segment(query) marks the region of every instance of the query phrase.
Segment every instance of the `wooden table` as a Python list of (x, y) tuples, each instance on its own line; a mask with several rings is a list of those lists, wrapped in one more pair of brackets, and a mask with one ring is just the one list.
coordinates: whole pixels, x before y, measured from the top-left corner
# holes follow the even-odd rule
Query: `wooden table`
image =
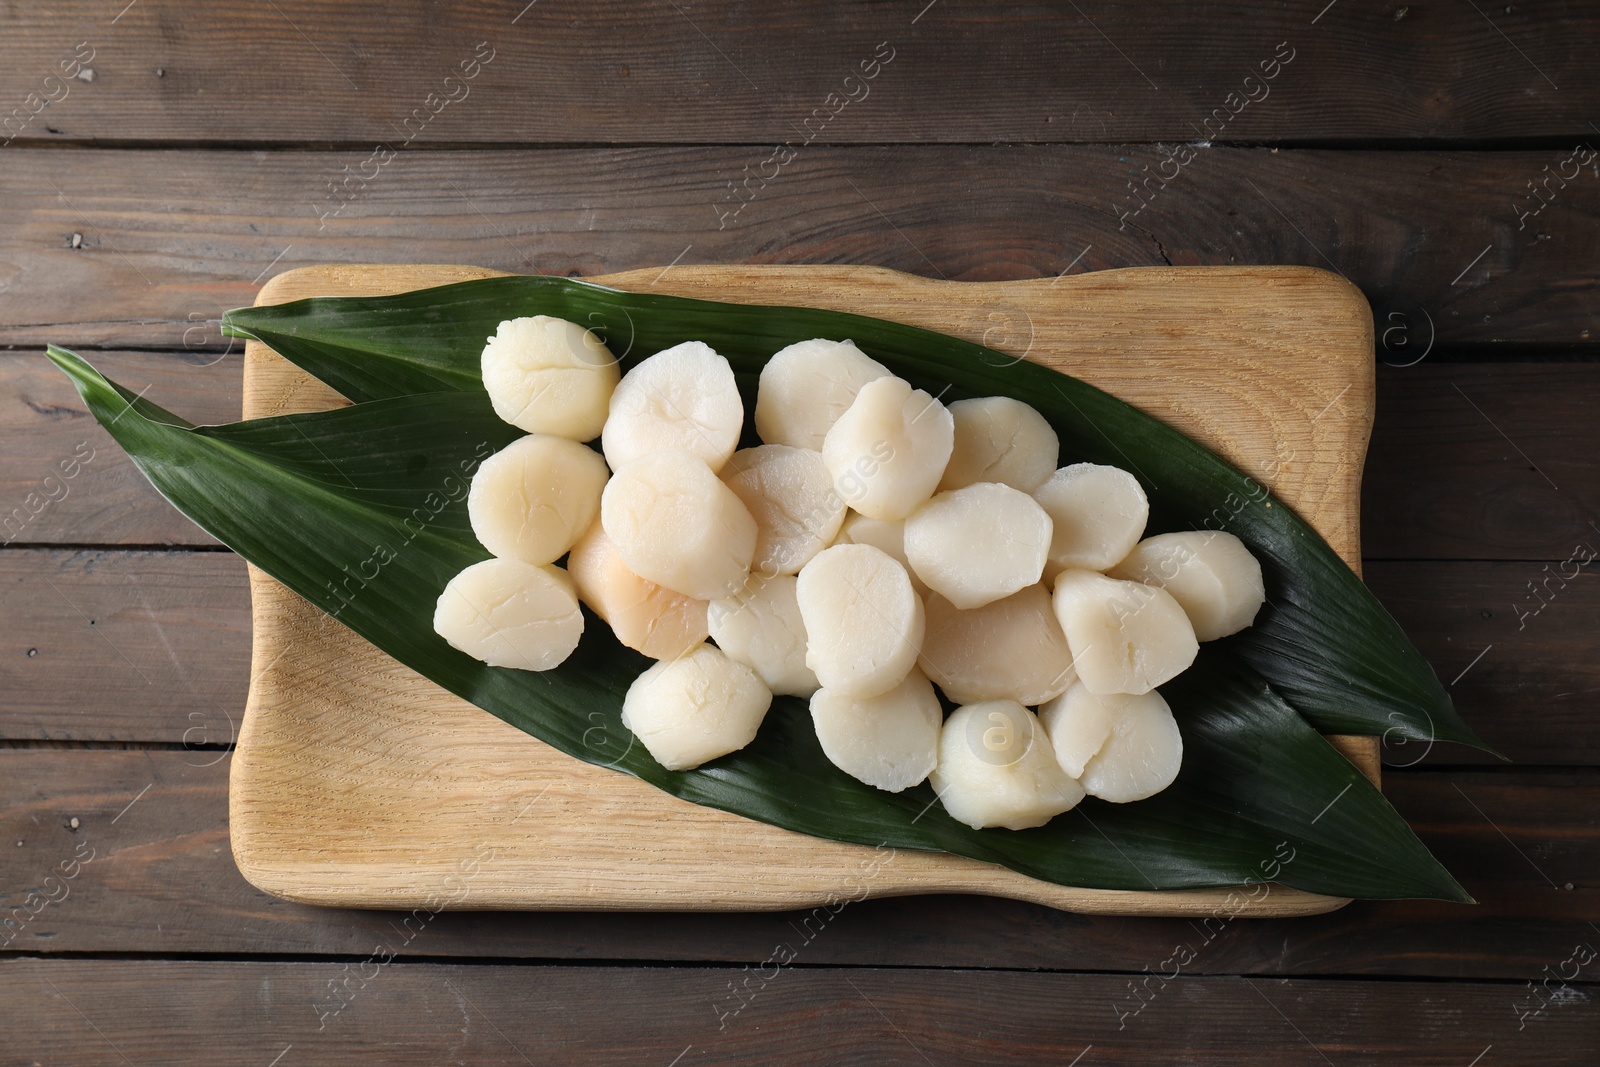
[[(1598, 9), (1584, 5), (1067, 4), (1008, 14), (975, 2), (709, 5), (572, 2), (361, 5), (100, 0), (10, 7), (0, 16), (0, 511), (5, 622), (0, 644), (0, 902), (9, 910), (43, 887), (54, 897), (0, 949), (0, 1064), (595, 1063), (1420, 1063), (1594, 1063), (1600, 1056), (1600, 713), (1600, 581), (1600, 422), (1595, 416), (1600, 220)], [(239, 413), (240, 360), (217, 321), (275, 273), (308, 263), (467, 262), (511, 271), (586, 274), (695, 262), (866, 262), (953, 280), (1024, 278), (1146, 264), (1300, 263), (1337, 270), (1363, 288), (1376, 310), (1379, 412), (1365, 481), (1365, 574), (1508, 765), (1444, 745), (1390, 747), (1385, 792), (1481, 904), (1361, 903), (1319, 919), (1233, 922), (1211, 936), (1186, 921), (1084, 917), (988, 898), (918, 897), (850, 905), (777, 973), (762, 962), (800, 935), (790, 914), (443, 914), (431, 919), (286, 905), (245, 884), (229, 857), (225, 788), (250, 655), (244, 567), (154, 494), (41, 355), (46, 341), (64, 344), (194, 421), (227, 421)], [(1177, 979), (1154, 978), (1184, 943), (1198, 950)], [(762, 992), (733, 1014), (736, 984)]]

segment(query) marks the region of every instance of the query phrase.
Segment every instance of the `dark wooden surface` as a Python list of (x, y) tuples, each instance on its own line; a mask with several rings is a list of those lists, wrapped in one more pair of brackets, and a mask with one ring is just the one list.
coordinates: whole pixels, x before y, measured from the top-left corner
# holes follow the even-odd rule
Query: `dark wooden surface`
[[(1600, 945), (1600, 592), (1595, 573), (1544, 582), (1581, 545), (1600, 548), (1600, 167), (1562, 165), (1600, 137), (1600, 11), (1581, 4), (978, 4), (400, 3), (376, 7), (293, 0), (256, 5), (119, 0), (0, 8), (0, 174), (0, 517), (26, 509), (0, 539), (0, 904), (8, 909), (77, 857), (66, 891), (0, 947), (0, 1063), (883, 1063), (1551, 1064), (1600, 1062), (1600, 960), (1574, 965)], [(1481, 904), (1361, 903), (1317, 919), (1232, 923), (1208, 942), (1188, 922), (1066, 915), (1014, 902), (934, 896), (853, 904), (773, 980), (749, 979), (793, 931), (789, 914), (443, 914), (406, 939), (390, 914), (310, 908), (271, 899), (243, 882), (228, 854), (226, 772), (249, 672), (244, 566), (155, 495), (41, 356), (46, 341), (64, 344), (197, 422), (237, 417), (241, 364), (216, 321), (275, 272), (314, 262), (469, 262), (510, 270), (588, 274), (676, 262), (854, 262), (975, 281), (1149, 264), (1302, 263), (1344, 272), (1375, 306), (1379, 409), (1363, 494), (1365, 573), (1507, 766), (1449, 746), (1392, 748), (1385, 792)], [(1232, 114), (1227, 95), (1276, 57), (1269, 93)], [(807, 143), (777, 177), (740, 187), (782, 140)], [(1127, 184), (1188, 159), (1143, 208)], [(1200, 948), (1180, 978), (1146, 979), (1184, 943)], [(370, 179), (345, 182), (382, 141), (401, 150)], [(847, 90), (860, 96), (825, 123), (807, 117)], [(94, 79), (50, 80), (63, 63), (89, 66)], [(879, 56), (867, 93), (843, 79)], [(735, 1015), (729, 984), (762, 991)], [(432, 115), (427, 95), (466, 92)], [(72, 479), (45, 478), (76, 455)]]
[[(11, 146), (0, 174), (0, 195), (16, 219), (0, 274), (0, 343), (34, 347), (70, 335), (93, 345), (184, 348), (220, 342), (214, 321), (225, 307), (250, 303), (261, 279), (294, 266), (343, 261), (474, 263), (510, 271), (596, 274), (670, 262), (869, 262), (923, 275), (973, 281), (1026, 278), (1121, 266), (1292, 263), (1340, 271), (1363, 288), (1379, 311), (1397, 364), (1429, 346), (1585, 348), (1600, 272), (1600, 176), (1587, 169), (1531, 217), (1526, 185), (1571, 157), (1573, 147), (1503, 151), (1396, 151), (1215, 145), (1203, 148), (1172, 144), (810, 146), (763, 188), (756, 184), (770, 145), (402, 151), (364, 184), (358, 179), (372, 146), (307, 151), (134, 149), (75, 151)], [(1164, 190), (1152, 180), (1143, 202), (1130, 190), (1180, 147), (1194, 156)], [(752, 179), (741, 200), (728, 190), (748, 167)], [(346, 199), (331, 196), (329, 182), (346, 182)]]

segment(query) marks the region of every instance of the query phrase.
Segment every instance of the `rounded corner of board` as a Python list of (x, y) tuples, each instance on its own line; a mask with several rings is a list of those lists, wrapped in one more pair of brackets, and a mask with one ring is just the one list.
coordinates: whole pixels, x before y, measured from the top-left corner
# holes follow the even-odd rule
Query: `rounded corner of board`
[(287, 270), (270, 278), (257, 292), (253, 305), (258, 307), (277, 305), (297, 299), (296, 291), (304, 287), (308, 282), (326, 277), (329, 268), (324, 265), (311, 265)]

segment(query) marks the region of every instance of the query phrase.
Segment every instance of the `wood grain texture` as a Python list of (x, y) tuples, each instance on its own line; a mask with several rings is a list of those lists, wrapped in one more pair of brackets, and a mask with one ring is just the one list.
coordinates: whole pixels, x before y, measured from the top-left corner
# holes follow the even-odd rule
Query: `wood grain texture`
[(1519, 1025), (1516, 1004), (1531, 997), (1523, 984), (1412, 983), (1397, 997), (1394, 984), (1357, 980), (1193, 978), (1151, 985), (1142, 1011), (1126, 976), (999, 972), (802, 968), (632, 968), (354, 963), (350, 964), (17, 960), (0, 963), (0, 983), (12, 1012), (4, 1022), (8, 1063), (161, 1064), (260, 1067), (279, 1055), (332, 1063), (380, 1055), (390, 1065), (626, 1063), (781, 1063), (838, 1067), (926, 1064), (1148, 1064), (1269, 1065), (1328, 1063), (1464, 1065), (1493, 1045), (1501, 1063), (1589, 1065), (1600, 1034), (1600, 1015), (1584, 989)]
[[(1370, 564), (1366, 580), (1447, 685), (1461, 715), (1514, 761), (1563, 765), (1593, 765), (1600, 754), (1600, 598), (1600, 576), (1592, 563), (1581, 569), (1569, 564), (1576, 577), (1562, 579), (1560, 563), (1465, 563), (1396, 561)], [(1492, 758), (1454, 745), (1442, 745), (1428, 752), (1426, 764), (1492, 762)], [(1394, 748), (1385, 759), (1406, 765), (1423, 756), (1421, 749)], [(1599, 550), (1600, 535), (1589, 540)]]
[[(1363, 975), (1524, 980), (1564, 957), (1600, 906), (1600, 782), (1589, 772), (1494, 770), (1388, 773), (1385, 793), (1480, 903), (1474, 907), (1426, 901), (1364, 902), (1321, 916), (1202, 924), (1193, 919), (1077, 915), (1019, 901), (941, 895), (863, 900), (840, 910), (806, 948), (805, 962), (813, 965), (1001, 968), (1137, 972), (1156, 967), (1183, 943), (1197, 952), (1186, 974)], [(227, 755), (208, 751), (0, 751), (0, 916), (22, 903), (79, 844), (96, 851), (63, 900), (41, 911), (0, 951), (30, 953), (278, 954), (364, 957), (378, 940), (397, 937), (394, 912), (313, 907), (279, 900), (246, 883), (227, 852)], [(405, 936), (404, 955), (417, 958), (472, 957), (758, 964), (813, 913), (802, 911), (719, 913), (443, 912)]]
[(747, 147), (404, 153), (336, 198), (327, 183), (363, 161), (366, 152), (113, 151), (82, 153), (7, 148), (0, 188), (12, 229), (0, 261), (0, 343), (174, 347), (206, 340), (222, 345), (214, 323), (226, 307), (249, 303), (261, 278), (295, 267), (328, 262), (471, 262), (516, 272), (593, 275), (674, 263), (865, 263), (962, 281), (1024, 279), (1128, 266), (1281, 263), (1338, 269), (1364, 290), (1389, 330), (1404, 322), (1413, 345), (1586, 344), (1600, 340), (1592, 298), (1600, 279), (1600, 178), (1586, 170), (1531, 219), (1517, 214), (1527, 184), (1566, 158), (1567, 151), (1471, 153), (1202, 149), (1164, 189), (1154, 178), (1165, 156), (1152, 147), (820, 147), (802, 154), (779, 177), (734, 199), (726, 184), (763, 156)]
[(249, 617), (244, 563), (232, 554), (13, 549), (0, 552), (0, 597), (8, 607), (6, 626), (0, 633), (0, 689), (6, 694), (0, 716), (0, 737), (74, 740), (161, 741), (199, 745), (230, 744), (234, 740), (247, 687)]
[[(70, 381), (40, 353), (0, 353), (0, 439), (7, 443), (0, 461), (0, 541), (7, 546), (31, 544), (163, 544), (216, 545), (216, 541), (180, 514), (156, 492), (112, 438), (90, 415)], [(107, 376), (200, 424), (237, 420), (242, 373), (242, 354), (117, 352), (86, 352), (87, 358)]]
[(1600, 364), (1590, 362), (1529, 364), (1422, 364), (1414, 367), (1379, 367), (1375, 427), (1363, 486), (1364, 554), (1370, 559), (1512, 559), (1554, 562), (1570, 559), (1580, 544), (1600, 552), (1600, 424), (1591, 408), (1600, 388)]
[[(233, 770), (230, 817), (235, 858), (251, 883), (299, 902), (393, 907), (447, 895), (461, 907), (771, 909), (817, 904), (834, 893), (988, 892), (1080, 911), (1159, 914), (1209, 913), (1228, 895), (1225, 890), (1148, 893), (1097, 891), (1049, 885), (994, 866), (946, 854), (901, 851), (886, 865), (868, 847), (823, 841), (675, 799), (635, 779), (567, 757), (427, 683), (252, 567), (253, 665), (250, 695)], [(1299, 268), (1128, 271), (1045, 282), (969, 285), (933, 282), (880, 269), (808, 267), (684, 267), (600, 278), (604, 284), (755, 303), (802, 304), (876, 315), (951, 333), (1072, 373), (1150, 411), (1266, 481), (1357, 568), (1359, 472), (1370, 428), (1373, 384), (1369, 314), (1358, 291), (1329, 273)], [(262, 290), (260, 303), (278, 303), (306, 296), (397, 292), (495, 273), (468, 267), (327, 267), (281, 275)], [(244, 412), (250, 418), (341, 404), (336, 393), (254, 341), (246, 349)], [(1341, 905), (1334, 899), (1285, 889), (1260, 902), (1261, 914), (1312, 914)], [(1376, 740), (1346, 738), (1341, 747), (1376, 779)], [(496, 850), (497, 862), (457, 892), (457, 868), (474, 862), (482, 847)], [(1026, 335), (995, 336), (994, 314), (1028, 323)]]
[[(1486, 9), (1415, 4), (1403, 9), (1340, 4), (1318, 17), (1320, 5), (1150, 4), (887, 5), (859, 0), (817, 8), (780, 3), (649, 5), (543, 0), (531, 9), (477, 0), (440, 10), (416, 0), (386, 6), (383, 16), (314, 0), (224, 10), (193, 0), (130, 11), (112, 26), (101, 5), (81, 1), (36, 10), (24, 4), (8, 11), (3, 28), (11, 60), (0, 83), (0, 98), (20, 104), (82, 39), (95, 49), (96, 82), (80, 84), (19, 132), (31, 141), (399, 142), (412, 109), (441, 110), (417, 135), (422, 145), (553, 142), (770, 143), (814, 137), (831, 142), (1193, 141), (1215, 109), (1236, 110), (1217, 137), (1250, 141), (1591, 136), (1578, 102), (1600, 91), (1600, 81), (1582, 46), (1600, 35), (1600, 19), (1588, 5), (1568, 2)], [(845, 82), (886, 41), (894, 57), (872, 80)], [(487, 41), (492, 59), (472, 80), (445, 83)], [(803, 125), (817, 108), (838, 109), (828, 96), (856, 98), (828, 121)], [(1260, 82), (1261, 62), (1292, 56), (1275, 78)], [(1242, 108), (1230, 92), (1261, 98)], [(457, 102), (427, 105), (430, 92)]]

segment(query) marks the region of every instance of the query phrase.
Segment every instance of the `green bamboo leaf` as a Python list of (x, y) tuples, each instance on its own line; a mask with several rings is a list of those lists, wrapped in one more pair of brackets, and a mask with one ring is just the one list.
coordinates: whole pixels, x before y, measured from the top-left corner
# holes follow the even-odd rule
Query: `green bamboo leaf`
[(1318, 533), (1254, 481), (1176, 430), (1094, 387), (1056, 371), (936, 332), (862, 316), (814, 309), (733, 304), (621, 291), (559, 277), (508, 277), (470, 281), (390, 297), (318, 298), (228, 312), (224, 332), (259, 339), (357, 402), (441, 389), (478, 390), (481, 346), (503, 318), (545, 313), (585, 324), (605, 338), (627, 365), (684, 339), (703, 339), (729, 359), (752, 408), (754, 377), (773, 352), (794, 341), (813, 337), (852, 338), (875, 358), (919, 387), (948, 400), (1000, 394), (1029, 402), (1053, 424), (1061, 440), (1063, 462), (1087, 461), (1121, 466), (1138, 476), (1151, 501), (1150, 532), (1222, 528), (1241, 537), (1262, 562), (1270, 601), (1253, 626), (1227, 643), (1230, 649), (1254, 668), (1320, 731), (1455, 741), (1491, 751), (1459, 718), (1444, 687), (1392, 617)]
[[(539, 674), (489, 667), (450, 648), (431, 631), (432, 603), (455, 572), (487, 555), (464, 522), (464, 476), (514, 434), (493, 416), (481, 393), (451, 392), (399, 396), (334, 411), (196, 428), (107, 380), (74, 354), (52, 347), (48, 354), (72, 379), (90, 408), (166, 498), (223, 542), (401, 662), (575, 758), (627, 772), (685, 799), (824, 838), (964, 854), (1062, 884), (1119, 889), (1182, 888), (1275, 880), (1309, 890), (1347, 896), (1467, 898), (1376, 790), (1258, 678), (1225, 650), (1209, 648), (1199, 663), (1165, 691), (1179, 719), (1187, 750), (1183, 773), (1171, 788), (1149, 801), (1124, 806), (1088, 800), (1073, 813), (1031, 831), (971, 830), (946, 816), (926, 786), (895, 796), (875, 790), (836, 770), (821, 752), (802, 701), (779, 699), (753, 745), (696, 771), (666, 772), (619, 722), (622, 694), (648, 661), (622, 646), (593, 618), (577, 653), (558, 669)], [(384, 560), (375, 577), (350, 580), (380, 549)]]

